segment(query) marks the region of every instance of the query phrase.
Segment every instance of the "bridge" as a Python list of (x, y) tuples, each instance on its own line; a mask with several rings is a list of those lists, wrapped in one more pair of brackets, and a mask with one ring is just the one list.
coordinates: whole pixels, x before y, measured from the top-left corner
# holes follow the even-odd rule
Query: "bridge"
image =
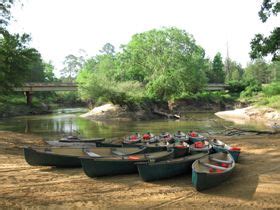
[(26, 83), (22, 85), (24, 86), (14, 88), (14, 91), (20, 92), (24, 92), (26, 96), (26, 99), (27, 105), (31, 105), (32, 103), (32, 94), (33, 92), (50, 91), (77, 91), (77, 84), (73, 83)]
[(229, 85), (222, 83), (208, 83), (206, 87), (203, 89), (210, 91), (219, 91), (226, 90), (229, 86)]
[[(32, 94), (33, 92), (50, 91), (77, 91), (78, 85), (75, 83), (26, 83), (22, 85), (24, 86), (14, 88), (14, 91), (20, 92), (24, 92), (26, 96), (27, 105), (31, 105), (32, 103)], [(220, 83), (208, 83), (208, 84), (205, 88), (205, 90), (212, 91), (218, 91), (227, 90), (225, 89), (229, 86), (228, 85)]]

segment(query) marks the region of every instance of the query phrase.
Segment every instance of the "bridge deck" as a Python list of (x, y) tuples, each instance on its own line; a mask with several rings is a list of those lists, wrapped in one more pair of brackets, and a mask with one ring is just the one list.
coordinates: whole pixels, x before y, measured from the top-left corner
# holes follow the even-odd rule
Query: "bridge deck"
[[(73, 83), (25, 83), (22, 87), (18, 87), (14, 88), (14, 91), (29, 92), (48, 91), (77, 91), (77, 84)], [(205, 90), (214, 91), (225, 90), (228, 85), (219, 83), (209, 83), (205, 88)]]
[(14, 88), (14, 91), (30, 92), (47, 91), (76, 91), (77, 89), (77, 84), (73, 83), (25, 83), (22, 87), (18, 87)]

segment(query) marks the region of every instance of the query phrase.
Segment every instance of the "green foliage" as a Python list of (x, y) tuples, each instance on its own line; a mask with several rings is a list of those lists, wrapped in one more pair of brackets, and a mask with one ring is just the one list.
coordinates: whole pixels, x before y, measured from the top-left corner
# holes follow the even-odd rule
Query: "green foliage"
[(241, 65), (236, 62), (231, 60), (232, 59), (227, 58), (225, 61), (224, 69), (225, 75), (225, 80), (227, 83), (233, 80), (241, 80), (243, 77), (244, 71)]
[(263, 0), (262, 7), (261, 5), (261, 10), (259, 12), (259, 16), (262, 21), (262, 22), (266, 22), (268, 18), (269, 18), (271, 14), (276, 15), (280, 12), (280, 2), (277, 0)]
[(263, 93), (267, 96), (271, 96), (280, 95), (280, 82), (276, 82), (272, 83), (263, 87)]
[(195, 102), (210, 103), (223, 103), (232, 102), (235, 98), (230, 94), (226, 92), (222, 91), (204, 91), (193, 94), (189, 93), (183, 93), (177, 98), (176, 99), (190, 100)]
[(245, 82), (241, 80), (231, 80), (231, 82), (230, 80), (227, 84), (230, 86), (226, 89), (229, 90), (230, 93), (239, 93), (243, 91), (243, 89), (244, 91), (247, 85), (246, 82)]
[(64, 67), (61, 71), (61, 75), (65, 78), (67, 78), (69, 82), (72, 82), (76, 77), (78, 73), (78, 72), (82, 67), (85, 61), (85, 59), (82, 55), (80, 56), (76, 56), (72, 54), (66, 56), (63, 63)]
[(224, 83), (225, 79), (225, 73), (223, 69), (223, 63), (222, 58), (220, 53), (217, 53), (215, 56), (212, 64), (212, 68), (211, 68), (209, 73), (208, 74), (208, 78), (210, 83)]
[(240, 97), (241, 95), (241, 98), (251, 97), (257, 95), (259, 91), (260, 92), (262, 89), (262, 85), (257, 81), (254, 80), (250, 81), (248, 86), (246, 87), (244, 91), (242, 91)]
[(268, 83), (272, 80), (268, 67), (268, 65), (265, 61), (261, 59), (257, 59), (246, 67), (243, 79), (246, 81), (255, 80), (259, 82), (260, 83)]
[(43, 63), (44, 69), (44, 76), (45, 78), (43, 79), (47, 82), (54, 82), (58, 80), (55, 76), (54, 73), (54, 67), (52, 63), (50, 62), (46, 63), (46, 62)]
[(40, 55), (36, 49), (27, 47), (30, 40), (30, 36), (26, 34), (21, 35), (17, 34), (13, 35), (4, 29), (0, 29), (0, 92), (6, 92), (15, 86), (20, 86), (23, 82), (30, 81), (34, 81), (43, 80), (44, 77), (43, 72), (42, 61)]
[(268, 71), (270, 75), (271, 81), (280, 81), (280, 61), (274, 61), (276, 62), (272, 62), (268, 67)]
[(0, 3), (0, 27), (4, 27), (7, 26), (12, 16), (11, 15), (10, 11), (12, 7), (13, 3), (14, 5), (14, 0), (1, 0)]
[(129, 81), (117, 82), (109, 78), (102, 72), (95, 72), (83, 69), (78, 76), (77, 81), (79, 85), (79, 94), (83, 100), (92, 100), (95, 102), (100, 102), (100, 99), (103, 99), (105, 101), (110, 101), (115, 104), (133, 106), (136, 102), (140, 102), (143, 96), (141, 90), (143, 90), (139, 82), (135, 81)]
[(153, 30), (134, 35), (128, 44), (122, 46), (122, 52), (115, 53), (112, 45), (107, 43), (103, 48), (101, 54), (87, 60), (79, 74), (77, 80), (79, 84), (79, 93), (82, 99), (87, 100), (93, 100), (94, 102), (109, 101), (122, 105), (135, 106), (139, 103), (145, 103), (150, 100), (167, 101), (175, 97), (179, 96), (182, 92), (195, 93), (202, 89), (206, 82), (205, 70), (207, 67), (207, 61), (204, 57), (204, 51), (201, 47), (197, 45), (192, 37), (184, 31), (176, 28), (164, 28), (159, 30)]
[[(169, 98), (178, 93), (176, 92), (183, 90), (189, 92), (195, 92), (201, 89), (204, 85), (206, 81), (205, 73), (206, 61), (204, 58), (204, 51), (201, 47), (197, 45), (192, 37), (184, 31), (176, 28), (165, 28), (158, 30), (152, 30), (139, 34), (134, 35), (129, 43), (123, 47), (123, 53), (119, 55), (120, 61), (120, 75), (119, 79), (126, 80), (136, 80), (147, 85), (149, 96), (155, 96), (160, 92), (160, 97)], [(161, 91), (155, 86), (165, 87), (163, 91)]]
[[(251, 44), (251, 50), (250, 55), (252, 59), (254, 59), (259, 58), (263, 56), (272, 55), (272, 60), (275, 61), (279, 61), (280, 59), (279, 49), (280, 43), (280, 27), (276, 27), (271, 33), (268, 37), (264, 37), (264, 35), (260, 34), (256, 34), (254, 38), (252, 39)], [(277, 0), (263, 0), (263, 3), (261, 9), (259, 13), (259, 17), (261, 18), (262, 22), (266, 22), (269, 17), (271, 14), (276, 15), (280, 12), (280, 2)]]

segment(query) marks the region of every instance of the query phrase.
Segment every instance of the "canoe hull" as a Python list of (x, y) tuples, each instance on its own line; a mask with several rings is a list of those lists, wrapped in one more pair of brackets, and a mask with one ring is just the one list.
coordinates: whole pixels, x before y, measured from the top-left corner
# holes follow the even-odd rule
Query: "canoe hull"
[(79, 158), (78, 157), (70, 156), (57, 155), (55, 154), (38, 152), (29, 147), (25, 147), (24, 150), (24, 156), (26, 161), (29, 165), (36, 166), (52, 166), (65, 168), (70, 167), (81, 167), (81, 163)]
[(176, 176), (181, 175), (187, 173), (191, 171), (191, 166), (194, 161), (204, 156), (204, 154), (196, 154), (198, 155), (193, 155), (185, 158), (181, 158), (183, 159), (179, 161), (171, 160), (170, 162), (166, 161), (159, 162), (155, 163), (138, 163), (137, 166), (140, 177), (145, 181), (151, 181), (170, 178)]
[(129, 174), (137, 172), (137, 168), (135, 164), (136, 161), (121, 161), (123, 160), (117, 161), (100, 161), (93, 159), (81, 158), (81, 163), (84, 171), (86, 175), (93, 178), (94, 177), (123, 174)]
[(198, 192), (199, 191), (200, 191), (217, 186), (229, 178), (232, 174), (234, 170), (235, 166), (235, 162), (232, 156), (227, 152), (220, 152), (218, 153), (210, 154), (210, 155), (203, 157), (198, 160), (195, 161), (192, 165), (192, 183)]
[(224, 173), (218, 174), (214, 174), (198, 173), (193, 170), (192, 173), (192, 182), (197, 191), (201, 191), (207, 189), (217, 186), (226, 180), (230, 177), (233, 171), (233, 170), (228, 171)]
[(96, 145), (96, 143), (90, 143), (92, 142), (87, 143), (83, 142), (68, 142), (52, 141), (46, 141), (46, 143), (52, 146), (59, 147), (71, 147), (80, 148), (91, 147), (95, 147)]
[(189, 136), (189, 140), (191, 143), (195, 143), (196, 142), (205, 140), (205, 138), (201, 136), (195, 137), (193, 137)]
[(221, 147), (217, 146), (213, 146), (213, 148), (215, 151), (216, 152), (229, 152), (233, 158), (235, 162), (239, 162), (238, 161), (240, 155), (240, 151), (238, 151), (234, 150), (234, 151)]
[[(80, 158), (83, 169), (86, 175), (93, 178), (94, 177), (106, 176), (124, 174), (128, 174), (135, 173), (137, 172), (137, 168), (136, 163), (139, 162), (148, 161), (141, 159), (137, 160), (119, 159), (106, 159), (98, 158), (100, 159), (88, 158)], [(159, 161), (169, 159), (173, 157), (173, 152), (170, 152), (170, 153), (161, 157), (159, 157), (154, 161)]]

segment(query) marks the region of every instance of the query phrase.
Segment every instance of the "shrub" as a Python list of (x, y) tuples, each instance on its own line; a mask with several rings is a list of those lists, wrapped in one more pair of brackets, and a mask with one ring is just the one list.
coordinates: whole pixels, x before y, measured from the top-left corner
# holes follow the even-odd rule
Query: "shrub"
[(280, 82), (275, 82), (273, 83), (272, 83), (268, 85), (263, 88), (263, 93), (267, 96), (269, 96), (280, 95)]

